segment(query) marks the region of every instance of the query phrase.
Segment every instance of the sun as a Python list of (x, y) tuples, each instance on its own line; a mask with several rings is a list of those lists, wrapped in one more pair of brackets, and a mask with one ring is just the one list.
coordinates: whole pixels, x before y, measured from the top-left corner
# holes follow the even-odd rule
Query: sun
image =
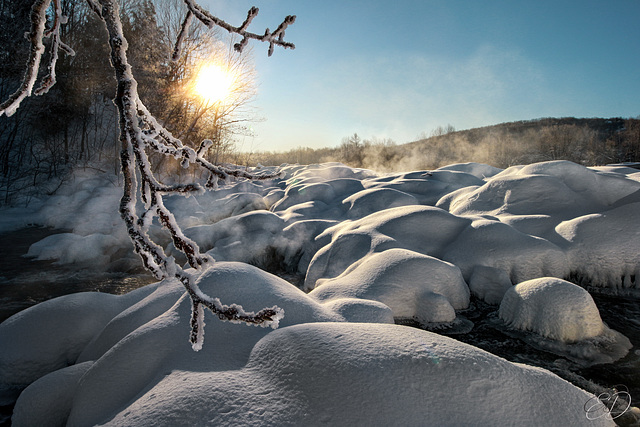
[(197, 74), (194, 87), (194, 92), (208, 104), (213, 104), (223, 100), (229, 96), (235, 82), (234, 76), (222, 67), (215, 64), (209, 64), (201, 67)]

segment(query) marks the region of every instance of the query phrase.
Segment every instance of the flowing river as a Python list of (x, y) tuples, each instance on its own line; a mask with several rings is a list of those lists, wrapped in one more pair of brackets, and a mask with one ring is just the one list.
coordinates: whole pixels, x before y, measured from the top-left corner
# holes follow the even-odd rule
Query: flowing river
[(32, 227), (0, 235), (0, 294), (0, 322), (22, 310), (43, 301), (60, 296), (77, 292), (94, 291), (115, 294), (122, 294), (155, 281), (150, 275), (143, 271), (132, 273), (114, 273), (96, 272), (89, 269), (80, 269), (72, 265), (59, 266), (50, 261), (37, 261), (24, 257), (31, 245), (47, 236), (61, 232), (43, 228)]

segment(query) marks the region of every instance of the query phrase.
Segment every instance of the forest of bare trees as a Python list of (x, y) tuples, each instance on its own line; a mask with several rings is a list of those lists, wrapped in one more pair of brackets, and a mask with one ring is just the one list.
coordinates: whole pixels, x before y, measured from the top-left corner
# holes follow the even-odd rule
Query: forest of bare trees
[[(62, 13), (68, 21), (60, 27), (60, 36), (74, 52), (73, 56), (60, 54), (56, 68), (57, 79), (46, 97), (35, 97), (21, 106), (13, 116), (4, 118), (0, 131), (0, 205), (15, 202), (18, 194), (28, 201), (30, 196), (55, 191), (72, 167), (89, 165), (118, 172), (119, 164), (118, 122), (116, 108), (113, 102), (115, 82), (110, 64), (107, 31), (85, 1), (61, 0)], [(182, 21), (183, 0), (120, 0), (120, 13), (125, 35), (129, 42), (128, 57), (145, 102), (151, 112), (175, 135), (191, 147), (196, 147), (206, 137), (214, 142), (207, 155), (214, 162), (230, 161), (234, 138), (247, 132), (247, 123), (254, 115), (250, 104), (255, 95), (254, 71), (250, 45), (240, 54), (233, 54), (233, 38), (221, 31), (192, 26), (183, 39), (180, 54), (175, 61), (170, 61)], [(0, 0), (0, 99), (6, 99), (20, 84), (29, 52), (29, 42), (23, 35), (29, 30), (30, 1)], [(232, 92), (223, 103), (206, 103), (191, 90), (198, 68), (204, 59), (222, 64), (237, 76)], [(174, 166), (160, 162), (159, 168)]]

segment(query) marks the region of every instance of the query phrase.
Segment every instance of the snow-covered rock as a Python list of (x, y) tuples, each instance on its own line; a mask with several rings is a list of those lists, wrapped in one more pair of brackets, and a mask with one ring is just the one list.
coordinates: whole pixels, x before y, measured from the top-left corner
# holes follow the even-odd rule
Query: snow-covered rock
[[(112, 297), (127, 302), (104, 328), (92, 328), (93, 341), (86, 345), (84, 360), (50, 369), (23, 392), (15, 407), (13, 425), (41, 425), (56, 421), (77, 425), (261, 425), (448, 424), (510, 425), (515, 424), (576, 425), (584, 422), (584, 403), (592, 396), (543, 369), (515, 364), (468, 345), (426, 331), (387, 323), (390, 315), (384, 305), (374, 301), (339, 299), (323, 304), (280, 279), (241, 263), (219, 263), (198, 280), (202, 290), (225, 301), (231, 299), (251, 310), (276, 303), (285, 309), (285, 317), (277, 331), (220, 322), (207, 313), (206, 339), (202, 351), (195, 353), (187, 341), (191, 305), (186, 295), (175, 295), (171, 283), (151, 286), (149, 292), (138, 291), (137, 297)], [(56, 338), (62, 343), (75, 333), (76, 319), (67, 312), (67, 298), (49, 302), (49, 313), (58, 319)], [(8, 322), (14, 334), (25, 333), (42, 326), (29, 312)], [(38, 357), (59, 357), (63, 346), (43, 352), (42, 343), (15, 341), (15, 346)], [(337, 310), (354, 316), (377, 313), (368, 323), (346, 323)], [(107, 317), (115, 315), (97, 303), (91, 310)], [(604, 417), (589, 425), (600, 426), (613, 425)], [(155, 293), (165, 286), (170, 290), (162, 294)]]
[[(456, 312), (469, 306), (470, 294), (501, 307), (494, 325), (534, 346), (585, 364), (612, 362), (629, 351), (629, 340), (604, 325), (586, 290), (559, 279), (581, 278), (586, 284), (614, 288), (638, 288), (640, 174), (626, 167), (589, 168), (563, 161), (516, 166), (503, 170), (473, 163), (453, 165), (432, 171), (380, 174), (335, 163), (308, 166), (282, 165), (282, 179), (263, 184), (240, 181), (191, 198), (167, 197), (166, 203), (187, 235), (221, 262), (201, 276), (198, 283), (205, 293), (253, 311), (276, 304), (286, 311), (278, 331), (228, 324), (207, 313), (204, 350), (194, 354), (188, 341), (191, 304), (178, 281), (165, 281), (122, 296), (85, 294), (57, 299), (22, 312), (0, 325), (0, 395), (8, 404), (26, 387), (15, 409), (15, 425), (36, 425), (48, 420), (66, 420), (71, 424), (280, 424), (437, 424), (509, 424), (578, 425), (585, 422), (584, 404), (591, 396), (546, 371), (510, 363), (464, 344), (420, 330), (393, 325), (394, 319), (411, 317), (425, 324), (457, 321)], [(63, 229), (64, 233), (44, 239), (31, 247), (29, 256), (108, 269), (131, 255), (131, 244), (117, 212), (121, 191), (114, 180), (80, 172), (53, 197), (38, 201), (39, 210), (2, 226), (31, 223)], [(309, 295), (283, 280), (240, 261), (299, 275)], [(173, 254), (167, 233), (152, 223), (150, 233)], [(608, 425), (604, 417), (592, 425)]]
[(308, 294), (322, 301), (346, 298), (356, 298), (376, 300), (389, 306), (396, 318), (411, 318), (423, 324), (436, 323), (449, 323), (455, 320), (455, 310), (466, 309), (469, 303), (469, 290), (458, 268), (453, 265), (432, 257), (403, 249), (390, 249), (366, 257), (359, 263), (353, 265), (338, 277), (326, 280), (319, 280), (314, 290)]
[(468, 282), (471, 293), (490, 304), (500, 304), (506, 291), (512, 287), (511, 279), (504, 269), (479, 265), (473, 268)]
[(555, 229), (558, 235), (565, 239), (567, 257), (572, 273), (591, 286), (602, 286), (630, 288), (640, 288), (640, 283), (631, 279), (640, 276), (640, 227), (638, 227), (638, 218), (640, 218), (640, 203), (631, 203), (603, 212), (579, 217), (560, 223)]
[(515, 228), (494, 219), (486, 219), (481, 217), (473, 221), (471, 225), (463, 230), (454, 241), (445, 247), (441, 258), (459, 267), (463, 273), (465, 279), (470, 279), (471, 275), (476, 267), (481, 266), (496, 268), (502, 270), (510, 279), (514, 283), (545, 276), (566, 277), (570, 272), (565, 253), (562, 249), (548, 240), (520, 232)]
[(76, 363), (80, 355), (87, 346), (117, 314), (152, 292), (157, 285), (151, 285), (122, 296), (89, 292), (72, 294), (38, 304), (16, 314), (0, 324), (0, 403), (7, 404), (13, 400), (17, 392), (45, 374)]
[(350, 196), (343, 200), (343, 204), (350, 205), (346, 216), (356, 219), (361, 218), (384, 209), (403, 206), (415, 205), (419, 204), (417, 199), (413, 196), (404, 192), (389, 188), (377, 188), (364, 190)]
[(501, 169), (488, 165), (479, 163), (471, 162), (466, 163), (461, 163), (448, 165), (440, 168), (437, 170), (446, 170), (463, 172), (471, 175), (475, 176), (480, 179), (484, 179), (489, 178), (503, 171)]
[[(640, 273), (638, 258), (638, 228), (634, 223), (640, 201), (640, 182), (634, 169), (622, 166), (589, 168), (566, 161), (554, 161), (512, 167), (502, 170), (478, 163), (449, 165), (436, 170), (381, 174), (336, 163), (313, 165), (284, 165), (279, 168), (285, 178), (265, 183), (238, 182), (225, 185), (216, 191), (190, 197), (168, 196), (165, 202), (187, 234), (214, 257), (223, 260), (249, 262), (266, 267), (275, 266), (304, 276), (305, 289), (313, 289), (317, 280), (334, 278), (368, 255), (393, 248), (406, 249), (453, 263), (460, 269), (476, 295), (485, 295), (495, 304), (505, 288), (504, 275), (513, 283), (544, 276), (575, 277), (596, 286), (620, 288), (637, 287), (635, 279)], [(64, 264), (81, 262), (102, 269), (128, 269), (139, 263), (131, 253), (131, 244), (117, 212), (121, 191), (115, 178), (79, 170), (54, 196), (38, 202), (39, 211), (19, 223), (34, 223), (62, 229), (67, 233), (42, 240), (32, 247), (28, 255)], [(150, 234), (179, 260), (184, 261), (172, 247), (168, 234), (153, 223)], [(496, 269), (501, 281), (481, 279), (481, 267)], [(246, 235), (251, 235), (252, 245), (244, 244)]]
[(564, 342), (573, 342), (594, 337), (603, 333), (605, 327), (600, 317), (599, 311), (588, 292), (582, 288), (567, 281), (551, 278), (539, 278), (520, 283), (507, 291), (500, 305), (499, 316), (510, 326), (517, 329), (532, 331), (540, 335)]
[(457, 214), (516, 214), (551, 214), (565, 219), (595, 212), (613, 204), (640, 190), (640, 183), (621, 174), (616, 176), (600, 173), (568, 161), (552, 161), (523, 166), (517, 166), (509, 168), (487, 180), (487, 183), (472, 192), (452, 201), (451, 212)]
[(566, 352), (583, 360), (591, 360), (597, 363), (610, 362), (625, 356), (631, 345), (628, 339), (617, 332), (610, 329), (602, 322), (599, 311), (589, 293), (581, 287), (561, 279), (544, 277), (520, 283), (507, 291), (500, 305), (499, 316), (509, 327), (519, 330), (532, 332), (550, 340), (541, 340), (537, 343), (557, 352)]
[[(204, 420), (220, 425), (467, 425), (582, 425), (585, 418), (583, 406), (590, 396), (544, 370), (511, 363), (456, 341), (412, 328), (390, 325), (335, 323), (312, 323), (283, 328), (269, 334), (256, 344), (245, 367), (236, 371), (197, 372), (190, 370), (172, 371), (108, 421), (107, 425), (144, 424), (151, 418), (159, 425), (196, 424)], [(611, 421), (601, 418), (592, 425), (613, 425)]]
[(47, 237), (33, 244), (29, 249), (26, 255), (28, 257), (32, 257), (38, 260), (54, 260), (58, 264), (92, 264), (93, 267), (98, 268), (107, 266), (111, 261), (113, 256), (119, 248), (120, 241), (110, 235), (106, 234), (96, 233), (84, 236), (72, 233), (59, 233)]
[(401, 248), (436, 257), (441, 256), (443, 248), (457, 238), (459, 233), (470, 224), (470, 220), (454, 216), (441, 209), (427, 206), (408, 206), (387, 209), (377, 212), (355, 221), (345, 221), (328, 229), (317, 237), (331, 236), (331, 242), (318, 251), (310, 263), (304, 285), (309, 289), (313, 289), (318, 279), (336, 277), (354, 263), (371, 253), (393, 248)]

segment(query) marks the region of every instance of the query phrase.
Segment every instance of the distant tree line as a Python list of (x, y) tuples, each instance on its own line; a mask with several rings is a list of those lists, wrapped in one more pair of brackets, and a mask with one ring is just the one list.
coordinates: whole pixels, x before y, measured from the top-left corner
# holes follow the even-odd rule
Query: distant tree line
[(330, 161), (338, 161), (353, 167), (369, 168), (379, 171), (428, 170), (455, 163), (472, 162), (484, 163), (503, 168), (513, 165), (563, 159), (590, 166), (624, 162), (640, 162), (640, 118), (585, 119), (569, 118), (547, 118), (507, 123), (457, 132), (452, 125), (436, 128), (427, 136), (423, 134), (418, 141), (400, 145), (389, 139), (363, 139), (357, 134), (344, 138), (338, 147), (317, 149), (298, 148), (284, 152), (257, 152), (246, 156), (264, 165), (275, 165), (283, 163), (309, 164)]
[[(261, 151), (243, 154), (242, 158), (264, 165), (279, 165), (284, 163), (297, 164), (310, 164), (326, 162), (340, 162), (353, 167), (363, 167), (372, 168), (376, 165), (392, 164), (399, 160), (398, 155), (402, 155), (402, 149), (392, 139), (386, 138), (382, 139), (375, 137), (368, 139), (363, 139), (355, 132), (353, 135), (343, 138), (339, 147), (314, 149), (307, 147), (298, 147), (285, 152)], [(381, 159), (382, 163), (378, 163)]]
[[(60, 55), (56, 69), (57, 81), (46, 96), (37, 96), (25, 101), (12, 117), (3, 117), (0, 123), (0, 205), (15, 202), (20, 194), (21, 202), (33, 195), (55, 191), (74, 166), (83, 165), (118, 170), (119, 154), (117, 112), (112, 100), (115, 95), (115, 81), (109, 59), (108, 37), (104, 25), (85, 1), (61, 0), (62, 12), (68, 18), (66, 24), (61, 26), (61, 38), (75, 51), (74, 55)], [(219, 32), (202, 30), (203, 26), (192, 26), (184, 39), (179, 57), (171, 61), (175, 40), (182, 24), (184, 4), (183, 0), (119, 0), (123, 29), (129, 44), (127, 53), (144, 102), (163, 125), (189, 146), (196, 147), (207, 137), (215, 142), (207, 154), (215, 162), (224, 162), (233, 150), (233, 143), (237, 136), (248, 133), (246, 123), (252, 116), (249, 104), (255, 93), (254, 74), (249, 46), (241, 55), (233, 54), (232, 41)], [(20, 86), (29, 50), (29, 42), (23, 35), (29, 30), (31, 1), (0, 0), (0, 99), (5, 99)], [(198, 63), (213, 58), (234, 71), (239, 81), (228, 103), (211, 105), (196, 96), (191, 89)], [(167, 176), (179, 169), (179, 165), (162, 161), (158, 167), (167, 169)]]

